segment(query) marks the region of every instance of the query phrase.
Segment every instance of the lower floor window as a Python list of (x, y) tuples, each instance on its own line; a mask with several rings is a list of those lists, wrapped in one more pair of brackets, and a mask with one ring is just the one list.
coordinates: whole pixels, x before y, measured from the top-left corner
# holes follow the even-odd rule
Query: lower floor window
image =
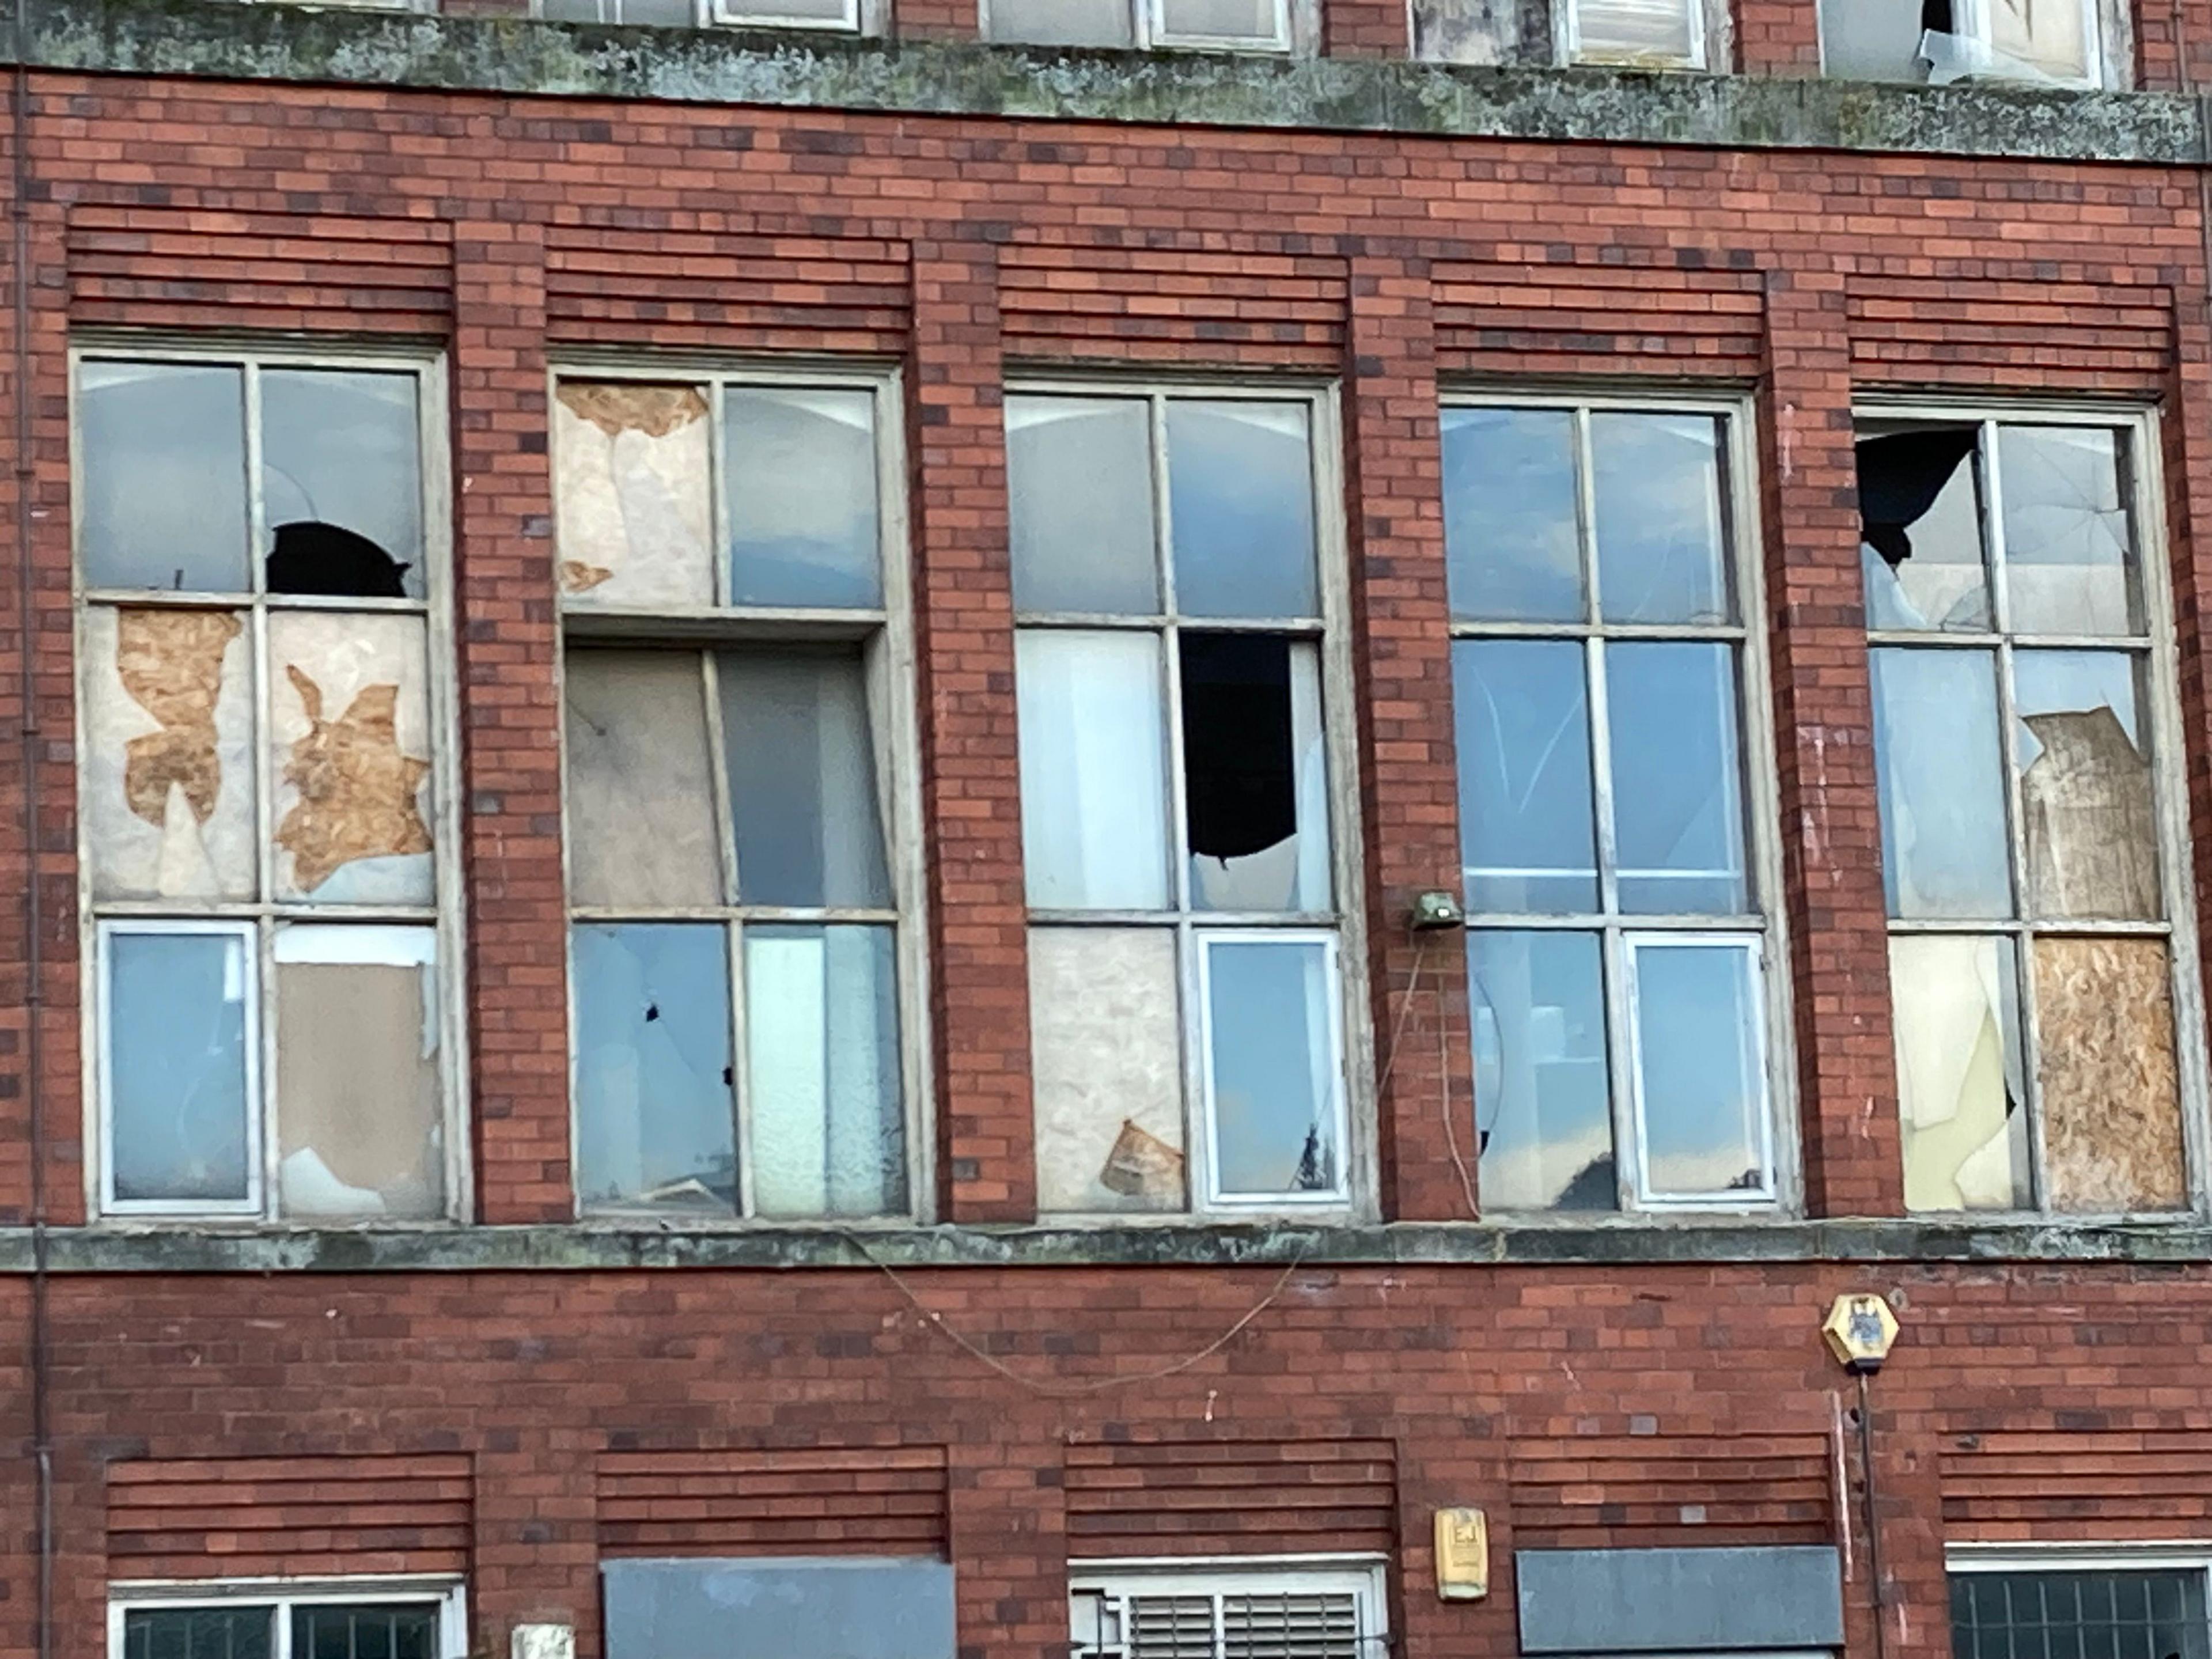
[(1950, 1578), (1954, 1659), (2207, 1659), (2206, 1565), (2182, 1567), (2106, 1568), (2061, 1571), (1954, 1571)]
[(287, 1582), (278, 1584), (204, 1585), (118, 1594), (110, 1603), (110, 1659), (459, 1659), (467, 1644), (459, 1586), (355, 1581), (319, 1585)]
[(1109, 1568), (1075, 1571), (1071, 1580), (1071, 1635), (1073, 1659), (1378, 1659), (1389, 1650), (1383, 1601), (1376, 1568), (1269, 1561), (1244, 1565), (1214, 1563), (1176, 1567)]

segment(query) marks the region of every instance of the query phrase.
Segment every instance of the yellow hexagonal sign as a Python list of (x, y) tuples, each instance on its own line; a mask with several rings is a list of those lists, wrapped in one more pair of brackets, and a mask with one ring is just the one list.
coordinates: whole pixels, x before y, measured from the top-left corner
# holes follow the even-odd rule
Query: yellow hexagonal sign
[(1838, 1358), (1852, 1370), (1870, 1371), (1881, 1367), (1900, 1331), (1899, 1321), (1883, 1296), (1871, 1293), (1847, 1293), (1838, 1296), (1822, 1328), (1823, 1335)]

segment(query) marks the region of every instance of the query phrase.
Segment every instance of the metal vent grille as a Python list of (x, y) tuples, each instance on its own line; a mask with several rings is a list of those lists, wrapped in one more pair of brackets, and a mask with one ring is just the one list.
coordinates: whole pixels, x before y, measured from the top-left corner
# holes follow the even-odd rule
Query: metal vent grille
[(1376, 1659), (1363, 1631), (1360, 1595), (1353, 1590), (1292, 1589), (1256, 1592), (1240, 1586), (1204, 1590), (1182, 1586), (1157, 1592), (1097, 1592), (1096, 1622), (1076, 1640), (1077, 1659)]
[(1128, 1596), (1124, 1605), (1127, 1659), (1217, 1659), (1215, 1598), (1206, 1595), (1139, 1595)]
[(1362, 1659), (1357, 1600), (1348, 1594), (1285, 1594), (1224, 1596), (1222, 1602), (1222, 1659)]

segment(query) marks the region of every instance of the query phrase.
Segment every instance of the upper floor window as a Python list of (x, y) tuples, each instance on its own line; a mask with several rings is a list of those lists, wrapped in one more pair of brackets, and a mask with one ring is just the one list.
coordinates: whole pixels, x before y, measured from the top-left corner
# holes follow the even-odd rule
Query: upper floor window
[(2198, 1030), (2184, 848), (2179, 841), (2171, 633), (2159, 560), (2145, 556), (2147, 423), (2110, 417), (1939, 418), (1895, 412), (1861, 421), (1857, 462), (1907, 1205), (1911, 1209), (2119, 1212), (2179, 1209), (2190, 1201), (2180, 1109), (2197, 1091), (2196, 1050), (2175, 1032)]
[(354, 1219), (446, 1216), (458, 1191), (458, 1012), (440, 963), (455, 959), (446, 659), (439, 382), (426, 365), (392, 358), (119, 353), (86, 348), (75, 357), (76, 514), (82, 744), (80, 820), (100, 1206), (104, 1212)]
[(461, 1659), (467, 1650), (466, 1627), (458, 1585), (399, 1580), (348, 1579), (318, 1584), (290, 1581), (267, 1583), (221, 1583), (139, 1589), (118, 1585), (109, 1603), (108, 1659)]
[(1279, 52), (1291, 50), (1295, 39), (1310, 39), (1314, 26), (1304, 0), (983, 0), (985, 36), (994, 40), (1048, 46), (1093, 46), (1136, 47), (1188, 47)]
[(921, 1076), (916, 1054), (921, 939), (913, 908), (915, 784), (899, 519), (891, 388), (878, 377), (706, 373), (674, 380), (597, 372), (562, 377), (553, 404), (558, 574), (565, 615), (566, 799), (577, 1199), (582, 1212), (782, 1218), (906, 1213)]
[(537, 15), (548, 20), (574, 22), (694, 27), (716, 26), (794, 28), (855, 33), (876, 27), (873, 0), (536, 0)]
[(1387, 1607), (1376, 1570), (1324, 1562), (1213, 1560), (1175, 1566), (1121, 1567), (1108, 1564), (1075, 1570), (1071, 1576), (1071, 1659), (1369, 1659), (1388, 1650)]
[(2104, 0), (1821, 0), (1820, 21), (1824, 70), (1832, 76), (1943, 83), (1965, 80), (2021, 81), (2086, 87), (2106, 84), (2108, 66), (2119, 56), (2107, 49)]
[(1048, 1212), (1246, 1211), (1348, 1204), (1352, 1192), (1345, 1056), (1339, 849), (1351, 840), (1334, 806), (1350, 766), (1331, 752), (1329, 710), (1346, 707), (1335, 561), (1321, 557), (1316, 439), (1328, 406), (1314, 396), (1139, 393), (1097, 389), (1010, 394), (1007, 426), (1040, 1208)]
[(1443, 410), (1446, 514), (1480, 1189), (1486, 1209), (1529, 1211), (1771, 1205), (1778, 1196), (1774, 1096), (1782, 1078), (1778, 927), (1766, 908), (1776, 884), (1766, 721), (1743, 711), (1764, 682), (1755, 563), (1743, 554), (1741, 416), (1732, 408), (1527, 401), (1455, 404)]
[(2075, 1654), (2105, 1659), (2205, 1659), (2212, 1650), (2212, 1625), (2208, 1625), (2205, 1563), (2199, 1550), (2160, 1547), (2133, 1553), (2158, 1563), (2130, 1564), (2130, 1552), (2117, 1552), (2104, 1564), (2039, 1563), (2032, 1551), (2008, 1559), (1952, 1560), (1949, 1582), (1953, 1659), (2022, 1659), (2028, 1655)]
[(1465, 0), (1413, 0), (1411, 16), (1415, 58), (1465, 64), (1504, 64), (1532, 62), (1654, 69), (1697, 70), (1726, 64), (1729, 20), (1728, 0), (1521, 0), (1504, 5)]

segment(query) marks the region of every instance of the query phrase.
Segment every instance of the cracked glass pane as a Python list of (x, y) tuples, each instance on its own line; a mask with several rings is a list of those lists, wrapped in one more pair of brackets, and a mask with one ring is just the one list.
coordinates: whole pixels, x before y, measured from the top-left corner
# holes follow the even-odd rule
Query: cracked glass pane
[(1481, 1203), (1486, 1210), (1613, 1210), (1618, 1204), (1600, 940), (1593, 933), (1478, 930), (1468, 935), (1469, 987), (1476, 1076), (1474, 1107)]
[(1453, 614), (1462, 619), (1492, 621), (1581, 621), (1586, 614), (1578, 527), (1575, 418), (1569, 410), (1446, 408), (1442, 421), (1449, 584)]
[(1860, 517), (1861, 560), (1868, 627), (1875, 630), (1984, 630), (1991, 622), (1982, 526), (1982, 479), (1976, 425), (1914, 423), (1900, 429), (1889, 423), (1870, 423), (1856, 441), (1856, 495)]
[(85, 582), (95, 587), (242, 593), (249, 588), (243, 372), (234, 366), (87, 362), (79, 370), (77, 526)]
[(114, 1196), (120, 1200), (242, 1202), (251, 1194), (253, 961), (251, 936), (242, 929), (135, 931), (118, 927), (104, 934), (107, 963), (104, 1016), (110, 1156)]
[(426, 592), (422, 538), (420, 435), (416, 377), (409, 373), (270, 369), (260, 374), (264, 507), (270, 543), (265, 552), (266, 588), (272, 593), (421, 599)]
[(1725, 556), (1719, 421), (1712, 416), (1600, 411), (1589, 416), (1595, 544), (1603, 620), (1616, 623), (1724, 623), (1733, 619), (1735, 608)]
[(859, 390), (731, 388), (724, 391), (724, 482), (731, 540), (731, 602), (740, 605), (800, 607), (872, 607), (883, 604), (873, 395)]
[(1309, 617), (1319, 613), (1311, 460), (1306, 409), (1292, 403), (1170, 401), (1167, 411), (1171, 534), (1177, 605), (1185, 615), (1248, 618)]
[(2018, 769), (2027, 903), (2033, 915), (2073, 918), (2154, 918), (2161, 915), (2152, 768), (2140, 716), (2142, 659), (2124, 653), (2022, 650), (2013, 654), (2014, 701), (2014, 762)]
[(1888, 945), (1907, 1208), (1914, 1212), (2027, 1209), (2033, 1204), (2028, 1119), (2022, 1069), (2016, 946), (2009, 936), (1894, 935)]
[(1525, 914), (1591, 911), (1598, 907), (1590, 744), (1583, 648), (1578, 641), (1486, 640), (1455, 641), (1453, 657), (1463, 862), (1468, 905), (1484, 912)]
[(2119, 434), (2109, 429), (2001, 425), (1997, 435), (2004, 532), (2004, 570), (2012, 629), (2021, 633), (2112, 635), (2141, 633), (2142, 617), (2120, 465)]
[(2013, 913), (2005, 799), (1992, 654), (1984, 651), (1882, 648), (1870, 653), (1887, 914), (1905, 918), (2003, 918)]

